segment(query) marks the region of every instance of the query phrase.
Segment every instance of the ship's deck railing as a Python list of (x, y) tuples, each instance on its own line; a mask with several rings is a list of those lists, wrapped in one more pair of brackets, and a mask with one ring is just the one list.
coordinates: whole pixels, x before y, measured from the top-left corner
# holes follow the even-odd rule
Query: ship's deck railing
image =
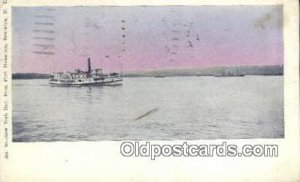
[(119, 79), (123, 78), (123, 75), (119, 73), (114, 73), (112, 74), (93, 74), (88, 77), (80, 78), (75, 78), (77, 77), (70, 79), (55, 78), (51, 77), (50, 80), (50, 81), (54, 81), (67, 82), (65, 83), (69, 82), (73, 82), (75, 80), (82, 79), (84, 79), (82, 80), (91, 78), (96, 79), (106, 79), (117, 78), (121, 78)]

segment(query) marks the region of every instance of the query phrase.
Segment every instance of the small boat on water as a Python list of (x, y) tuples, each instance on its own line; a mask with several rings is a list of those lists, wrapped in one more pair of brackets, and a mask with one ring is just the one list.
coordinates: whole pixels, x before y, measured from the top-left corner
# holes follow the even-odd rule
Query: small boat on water
[(102, 69), (97, 69), (91, 70), (91, 65), (90, 58), (88, 58), (88, 69), (87, 71), (83, 71), (79, 69), (76, 69), (75, 72), (67, 72), (63, 73), (61, 72), (57, 73), (53, 73), (50, 79), (49, 78), (49, 82), (51, 85), (60, 86), (78, 86), (99, 85), (117, 85), (122, 84), (123, 78), (122, 74), (118, 73), (111, 73), (107, 74), (103, 73)]
[(214, 75), (214, 77), (243, 77), (246, 75), (242, 74), (232, 75), (227, 75), (222, 74), (218, 75)]
[(220, 74), (217, 74), (213, 76), (215, 77), (244, 77), (245, 75), (237, 71), (235, 73), (231, 71), (227, 70), (227, 71)]
[(166, 76), (162, 75), (156, 75), (152, 77), (156, 78), (164, 78)]

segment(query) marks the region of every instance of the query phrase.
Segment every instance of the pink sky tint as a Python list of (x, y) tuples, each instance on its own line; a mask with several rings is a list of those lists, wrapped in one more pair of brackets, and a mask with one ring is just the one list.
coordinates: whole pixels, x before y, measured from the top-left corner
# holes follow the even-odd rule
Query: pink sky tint
[[(87, 57), (91, 58), (93, 68), (102, 67), (106, 72), (115, 71), (135, 71), (174, 68), (189, 68), (219, 66), (246, 65), (283, 65), (283, 59), (282, 6), (171, 6), (149, 7), (135, 6), (137, 7), (56, 7), (50, 11), (45, 7), (13, 7), (13, 72), (25, 72), (47, 73), (61, 71), (72, 71), (77, 68), (87, 70)], [(34, 54), (35, 51), (53, 52), (53, 55)], [(53, 38), (53, 40), (37, 40), (36, 37), (44, 37)], [(35, 45), (51, 45), (55, 48), (43, 48)], [(36, 30), (53, 30), (53, 33), (38, 32)], [(53, 25), (40, 25), (41, 22), (48, 23), (52, 21)]]

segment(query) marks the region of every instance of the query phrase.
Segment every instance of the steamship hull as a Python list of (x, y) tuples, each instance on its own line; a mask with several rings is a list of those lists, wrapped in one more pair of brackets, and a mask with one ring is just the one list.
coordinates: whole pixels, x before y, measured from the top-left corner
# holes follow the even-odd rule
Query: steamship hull
[(99, 80), (92, 79), (82, 80), (72, 80), (68, 81), (64, 80), (51, 80), (49, 81), (50, 85), (55, 86), (113, 86), (122, 84), (123, 78), (121, 77), (114, 77), (110, 78), (107, 78)]

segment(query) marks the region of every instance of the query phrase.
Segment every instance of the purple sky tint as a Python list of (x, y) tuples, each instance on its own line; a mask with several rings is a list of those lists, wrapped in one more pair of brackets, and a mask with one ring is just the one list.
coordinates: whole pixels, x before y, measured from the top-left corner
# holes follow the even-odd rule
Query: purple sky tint
[(282, 6), (175, 6), (145, 7), (138, 6), (134, 7), (57, 7), (53, 8), (41, 7), (13, 7), (13, 72), (30, 72), (45, 73), (57, 71), (71, 71), (77, 68), (86, 69), (87, 56), (91, 58), (93, 67), (103, 67), (105, 71), (123, 71), (146, 70), (170, 68), (182, 68), (235, 65), (283, 65), (283, 57)]

